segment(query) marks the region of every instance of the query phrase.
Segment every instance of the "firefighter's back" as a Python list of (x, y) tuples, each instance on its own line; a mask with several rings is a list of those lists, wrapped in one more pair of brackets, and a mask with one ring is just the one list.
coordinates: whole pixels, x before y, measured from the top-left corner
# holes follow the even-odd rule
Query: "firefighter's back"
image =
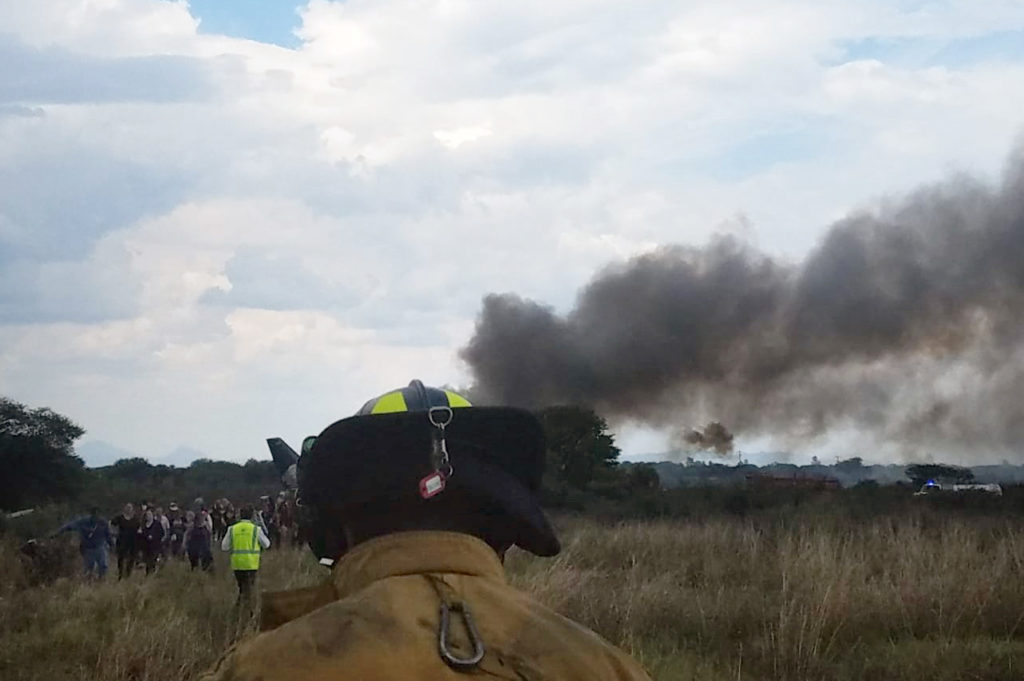
[[(234, 651), (218, 668), (213, 679), (248, 681), (319, 681), (351, 679), (370, 681), (457, 681), (466, 677), (539, 681), (637, 681), (649, 679), (634, 661), (592, 632), (550, 610), (506, 584), (501, 565), (485, 545), (472, 537), (454, 538), (449, 534), (442, 543), (448, 555), (435, 557), (433, 565), (446, 571), (423, 571), (431, 562), (431, 557), (405, 567), (415, 572), (403, 574), (403, 565), (382, 566), (379, 560), (370, 560), (368, 572), (335, 574), (335, 588), (342, 593), (353, 587), (351, 593), (261, 635)], [(454, 660), (470, 661), (475, 651), (474, 638), (483, 646), (484, 658), (460, 671), (443, 659), (438, 641), (443, 608), (448, 608), (447, 651)], [(405, 550), (413, 549), (410, 540), (436, 544), (427, 532), (417, 537), (401, 537)], [(470, 634), (460, 606), (468, 613), (476, 633)]]

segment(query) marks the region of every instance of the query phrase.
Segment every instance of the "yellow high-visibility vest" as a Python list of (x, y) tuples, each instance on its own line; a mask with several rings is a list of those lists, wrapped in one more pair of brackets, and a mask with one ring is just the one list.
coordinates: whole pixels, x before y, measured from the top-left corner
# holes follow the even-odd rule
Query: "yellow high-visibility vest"
[(246, 571), (259, 569), (261, 548), (258, 542), (258, 532), (255, 524), (247, 520), (242, 520), (230, 527), (231, 545), (231, 566), (232, 570)]

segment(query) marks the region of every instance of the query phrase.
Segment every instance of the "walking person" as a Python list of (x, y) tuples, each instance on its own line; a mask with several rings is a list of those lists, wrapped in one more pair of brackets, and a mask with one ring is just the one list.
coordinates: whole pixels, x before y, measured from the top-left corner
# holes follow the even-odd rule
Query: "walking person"
[(254, 511), (252, 507), (244, 506), (240, 512), (241, 520), (229, 527), (226, 532), (221, 544), (222, 551), (230, 552), (231, 567), (234, 573), (239, 590), (237, 603), (252, 606), (253, 591), (260, 564), (260, 552), (270, 548), (270, 541), (263, 530), (253, 522)]
[(169, 547), (171, 556), (176, 558), (183, 557), (185, 553), (185, 540), (187, 532), (186, 517), (179, 513), (176, 504), (172, 503), (169, 518), (170, 525), (169, 538)]
[(214, 526), (212, 517), (208, 510), (204, 507), (196, 513), (196, 522), (202, 522), (211, 532), (211, 537), (214, 530)]
[(196, 514), (196, 523), (202, 523), (210, 532), (211, 537), (213, 537), (213, 521), (209, 512), (205, 508)]
[(95, 575), (100, 581), (104, 578), (108, 568), (108, 546), (113, 542), (109, 526), (106, 520), (100, 516), (98, 508), (92, 507), (88, 516), (76, 519), (66, 524), (51, 535), (55, 537), (64, 532), (75, 531), (79, 534), (79, 549), (83, 559), (84, 574), (88, 577)]
[(278, 521), (275, 504), (272, 497), (268, 496), (261, 497), (262, 507), (260, 514), (262, 521), (261, 525), (273, 545), (277, 546), (280, 542), (280, 537)]
[(138, 550), (138, 537), (140, 522), (136, 515), (134, 505), (130, 503), (126, 503), (121, 513), (110, 522), (116, 532), (116, 549), (118, 573), (119, 580), (130, 576), (133, 570)]
[(171, 534), (170, 531), (170, 520), (164, 512), (162, 507), (156, 507), (154, 514), (154, 520), (161, 525), (163, 532), (163, 539), (161, 549), (161, 556), (165, 561), (169, 554)]
[(224, 498), (222, 507), (224, 512), (224, 518), (223, 520), (225, 529), (236, 523), (239, 518), (235, 508), (228, 498)]
[(252, 520), (263, 532), (275, 547), (277, 545), (277, 541), (274, 537), (269, 521), (269, 517), (265, 510), (262, 502), (258, 505), (254, 505), (253, 517)]
[(213, 504), (210, 514), (212, 524), (213, 538), (218, 541), (222, 539), (226, 527), (225, 522), (225, 511), (223, 499), (216, 499)]
[(164, 535), (163, 526), (155, 519), (153, 511), (146, 510), (138, 535), (139, 539), (139, 545), (145, 566), (146, 574), (150, 576), (156, 569), (158, 560), (162, 553)]
[(201, 519), (197, 522), (196, 514), (189, 510), (186, 515), (186, 528), (184, 541), (190, 566), (193, 571), (199, 566), (204, 571), (209, 571), (212, 566), (213, 559), (211, 541), (211, 533), (206, 523)]

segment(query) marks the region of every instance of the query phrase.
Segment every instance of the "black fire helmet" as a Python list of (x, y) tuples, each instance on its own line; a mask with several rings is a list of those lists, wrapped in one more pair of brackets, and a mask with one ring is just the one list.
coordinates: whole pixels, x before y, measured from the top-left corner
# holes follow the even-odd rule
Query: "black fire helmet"
[[(431, 503), (421, 495), (422, 483), (437, 471), (437, 442), (442, 433), (450, 465), (441, 494), (466, 494), (485, 500), (501, 511), (501, 521), (510, 523), (516, 545), (539, 556), (554, 556), (561, 547), (538, 499), (545, 460), (545, 444), (542, 426), (536, 417), (526, 410), (507, 407), (473, 407), (468, 400), (452, 391), (429, 387), (414, 379), (407, 387), (388, 392), (367, 402), (354, 416), (332, 423), (317, 438), (315, 444), (298, 459), (299, 502), (321, 517), (340, 518), (358, 516), (361, 510), (394, 503), (405, 507)], [(311, 546), (320, 559), (335, 560), (344, 548), (330, 548), (332, 541), (312, 536)], [(436, 425), (449, 418), (442, 432)]]

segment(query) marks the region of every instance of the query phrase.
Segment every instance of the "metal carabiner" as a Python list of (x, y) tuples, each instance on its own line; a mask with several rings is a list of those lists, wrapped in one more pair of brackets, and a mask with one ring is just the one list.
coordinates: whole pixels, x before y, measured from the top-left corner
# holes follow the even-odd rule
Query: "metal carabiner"
[[(468, 671), (477, 667), (485, 655), (485, 647), (474, 624), (471, 614), (465, 604), (461, 602), (450, 603), (441, 602), (440, 619), (438, 634), (438, 646), (440, 655), (448, 666), (457, 671)], [(448, 632), (450, 624), (450, 612), (455, 612), (461, 614), (463, 621), (473, 649), (473, 654), (469, 657), (459, 657), (450, 650), (448, 644)]]
[(446, 479), (451, 478), (454, 472), (451, 464), (446, 442), (445, 429), (452, 421), (453, 412), (450, 406), (436, 406), (428, 409), (428, 419), (435, 428), (432, 439), (432, 464), (437, 472)]
[[(431, 424), (443, 431), (443, 429), (451, 423), (453, 416), (453, 411), (451, 407), (447, 406), (435, 406), (428, 409), (428, 418)], [(439, 419), (436, 415), (443, 415)]]

